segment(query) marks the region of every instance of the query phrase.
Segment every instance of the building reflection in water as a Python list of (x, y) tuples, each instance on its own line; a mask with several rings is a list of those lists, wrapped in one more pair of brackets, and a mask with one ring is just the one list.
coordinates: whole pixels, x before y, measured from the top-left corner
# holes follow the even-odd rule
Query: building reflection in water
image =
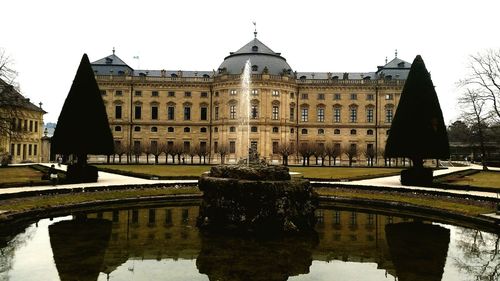
[[(344, 261), (376, 263), (388, 275), (396, 276), (398, 269), (393, 262), (386, 238), (386, 225), (409, 221), (408, 219), (377, 214), (366, 213), (343, 209), (319, 209), (316, 213), (318, 220), (316, 228), (319, 240), (309, 239), (289, 239), (282, 241), (263, 241), (248, 239), (231, 239), (227, 237), (208, 236), (200, 234), (195, 225), (199, 210), (197, 206), (154, 206), (123, 210), (114, 210), (85, 214), (86, 219), (100, 219), (109, 221), (111, 230), (108, 243), (97, 243), (102, 246), (102, 262), (98, 267), (100, 272), (110, 274), (128, 260), (145, 260), (182, 259), (195, 260), (200, 273), (207, 274), (210, 279), (227, 280), (246, 280), (245, 275), (252, 274), (254, 280), (259, 280), (255, 272), (263, 272), (263, 280), (285, 280), (290, 276), (307, 273), (313, 260), (325, 261), (340, 260)], [(53, 249), (60, 247), (71, 247), (62, 239), (53, 239), (51, 234), (51, 242)], [(55, 258), (56, 263), (62, 263), (61, 259)], [(54, 256), (58, 255), (59, 250), (54, 250)], [(85, 238), (77, 237), (76, 242)], [(91, 280), (82, 277), (78, 280)], [(61, 265), (57, 265), (58, 271)]]

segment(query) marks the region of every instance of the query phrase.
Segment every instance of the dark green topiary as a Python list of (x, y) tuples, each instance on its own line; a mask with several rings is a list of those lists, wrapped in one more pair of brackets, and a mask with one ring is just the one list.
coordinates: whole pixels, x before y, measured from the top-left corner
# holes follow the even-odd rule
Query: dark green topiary
[(108, 119), (102, 98), (92, 69), (88, 57), (84, 54), (70, 90), (60, 114), (51, 144), (53, 153), (60, 154), (77, 156), (78, 162), (84, 165), (88, 154), (103, 154), (108, 155), (113, 153), (113, 137), (108, 123)]
[(386, 143), (385, 154), (386, 158), (397, 157), (405, 157), (410, 158), (413, 162), (414, 167), (421, 168), (423, 165), (423, 159), (440, 159), (449, 157), (449, 146), (447, 133), (437, 95), (429, 73), (426, 68), (421, 56), (417, 55), (412, 65), (401, 96), (398, 107), (391, 126), (389, 136)]

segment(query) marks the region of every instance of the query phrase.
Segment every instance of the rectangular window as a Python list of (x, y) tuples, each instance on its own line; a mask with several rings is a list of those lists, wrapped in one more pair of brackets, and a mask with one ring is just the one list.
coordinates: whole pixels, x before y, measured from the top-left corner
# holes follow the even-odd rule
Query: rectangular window
[(320, 122), (324, 122), (324, 116), (325, 118), (324, 112), (324, 108), (320, 107), (321, 108), (317, 108), (317, 121)]
[(230, 119), (236, 119), (236, 106), (234, 105), (230, 105)]
[(21, 155), (21, 144), (17, 144), (17, 152), (16, 150), (17, 154), (16, 152), (17, 156), (19, 156)]
[(28, 147), (28, 155), (31, 156), (32, 154), (32, 144), (29, 144)]
[(213, 144), (214, 148), (214, 152), (217, 153), (218, 151), (218, 142), (216, 141), (214, 141), (214, 146)]
[(115, 96), (122, 96), (123, 94), (124, 93), (120, 90), (116, 90), (115, 92)]
[(255, 96), (258, 95), (258, 90), (256, 89), (252, 89), (251, 92), (251, 94)]
[(295, 119), (295, 109), (294, 107), (290, 107), (290, 121), (294, 121)]
[(36, 143), (33, 148), (33, 155), (36, 156), (37, 156), (38, 152), (38, 148)]
[(169, 91), (167, 95), (169, 96), (167, 97), (175, 97), (175, 92), (171, 91)]
[(190, 152), (190, 142), (188, 141), (184, 141), (183, 146), (184, 152)]
[(201, 107), (200, 110), (200, 119), (203, 120), (207, 120), (207, 107)]
[(294, 95), (295, 96), (293, 92), (290, 93), (290, 98), (293, 99), (294, 99)]
[(393, 94), (386, 94), (385, 96), (385, 100), (393, 100)]
[(370, 101), (374, 100), (374, 94), (367, 94), (367, 100), (371, 100)]
[(367, 121), (368, 123), (372, 123), (373, 122), (374, 110), (373, 108), (367, 108)]
[(216, 106), (214, 108), (214, 119), (217, 120), (219, 119), (219, 108), (220, 107)]
[(341, 121), (341, 108), (337, 107), (335, 107), (334, 110), (334, 122), (336, 123), (340, 123)]
[(122, 117), (122, 106), (120, 105), (116, 105), (115, 108), (115, 119), (121, 119)]
[(207, 98), (208, 97), (208, 93), (206, 92), (201, 92), (200, 97), (203, 98)]
[(207, 142), (203, 141), (200, 141), (200, 152), (207, 152)]
[(24, 120), (24, 128), (23, 126), (24, 130), (24, 131), (28, 131), (28, 120)]
[(174, 120), (175, 116), (175, 107), (173, 106), (168, 106), (167, 111), (167, 119), (170, 120)]
[(32, 132), (33, 132), (33, 122), (31, 119), (29, 122), (29, 131)]
[(272, 144), (272, 150), (273, 154), (278, 154), (279, 152), (279, 142), (275, 141), (273, 141)]
[(351, 108), (350, 109), (350, 122), (352, 123), (356, 123), (357, 121), (357, 108), (353, 108), (355, 107)]
[(138, 153), (139, 152), (141, 151), (141, 141), (135, 140), (133, 143), (133, 148), (134, 152)]
[(187, 106), (185, 106), (184, 109), (184, 120), (191, 120), (191, 107)]
[(341, 94), (339, 93), (335, 93), (334, 96), (334, 100), (341, 100)]
[(272, 120), (278, 120), (279, 118), (279, 107), (277, 106), (273, 106), (272, 111)]
[(153, 153), (157, 152), (159, 148), (158, 145), (158, 141), (154, 140), (151, 140), (150, 145), (150, 149), (152, 153), (153, 151)]
[(393, 110), (392, 108), (388, 108), (387, 110), (386, 108), (386, 121), (387, 123), (391, 123), (393, 119)]
[(308, 98), (308, 94), (306, 93), (302, 93), (301, 96), (302, 101), (303, 100), (307, 100)]
[(233, 89), (231, 90), (230, 91), (230, 95), (236, 95), (237, 93), (238, 92), (234, 89)]
[(159, 96), (159, 92), (157, 91), (152, 91), (152, 97), (158, 97)]
[(258, 105), (254, 104), (252, 104), (251, 107), (251, 119), (257, 119), (258, 117)]
[(234, 141), (230, 141), (229, 144), (229, 153), (235, 153), (236, 149), (236, 142)]
[(142, 91), (138, 90), (136, 92), (135, 90), (134, 96), (142, 96)]
[(34, 130), (36, 132), (38, 132), (38, 121), (35, 121)]
[(142, 107), (140, 106), (135, 106), (135, 110), (134, 115), (135, 119), (141, 119), (141, 114), (142, 116), (141, 110), (142, 112)]
[(351, 94), (350, 95), (350, 99), (353, 100), (357, 100), (357, 94), (353, 93)]
[(156, 106), (152, 106), (151, 109), (151, 119), (154, 120), (158, 120), (158, 107)]
[(11, 143), (10, 150), (10, 155), (13, 156), (14, 156), (15, 150), (15, 144)]
[(317, 97), (318, 100), (324, 100), (325, 98), (325, 94), (323, 93), (319, 93)]
[(277, 90), (272, 90), (272, 96), (276, 97), (279, 96), (279, 91)]
[(187, 91), (184, 93), (184, 97), (191, 97), (191, 92)]
[(303, 122), (307, 122), (308, 120), (308, 108), (302, 108), (301, 111), (301, 121)]

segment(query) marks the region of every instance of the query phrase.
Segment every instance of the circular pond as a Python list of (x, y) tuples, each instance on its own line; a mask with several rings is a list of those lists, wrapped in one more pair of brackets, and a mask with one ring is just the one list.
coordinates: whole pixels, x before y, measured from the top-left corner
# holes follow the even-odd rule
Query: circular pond
[(0, 280), (242, 280), (437, 280), (498, 280), (500, 266), (499, 235), (480, 230), (419, 220), (411, 216), (403, 217), (386, 213), (359, 211), (354, 209), (337, 207), (318, 209), (316, 213), (317, 218), (316, 235), (269, 239), (200, 233), (195, 225), (199, 210), (199, 205), (171, 204), (139, 206), (81, 213), (6, 227), (0, 229)]

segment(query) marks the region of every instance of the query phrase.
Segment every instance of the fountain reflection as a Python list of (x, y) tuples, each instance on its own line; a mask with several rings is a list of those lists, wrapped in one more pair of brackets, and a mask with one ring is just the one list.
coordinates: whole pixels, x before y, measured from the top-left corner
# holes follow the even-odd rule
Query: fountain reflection
[(84, 281), (96, 280), (103, 267), (104, 261), (104, 255), (106, 251), (111, 232), (111, 222), (107, 220), (79, 218), (75, 220), (65, 221), (61, 221), (49, 226), (50, 243), (51, 243), (55, 264), (61, 280), (77, 280)]
[[(85, 214), (86, 220), (74, 220), (57, 223), (50, 227), (50, 239), (57, 268), (60, 274), (61, 280), (67, 280), (66, 276), (71, 276), (75, 280), (96, 280), (99, 272), (108, 274), (125, 270), (120, 266), (130, 260), (138, 262), (149, 260), (195, 260), (199, 272), (206, 275), (212, 280), (251, 280), (274, 280), (287, 280), (288, 277), (308, 273), (313, 260), (324, 261), (343, 261), (376, 263), (378, 269), (401, 280), (440, 280), (443, 270), (449, 239), (449, 232), (436, 230), (440, 228), (426, 223), (419, 223), (417, 228), (406, 227), (402, 231), (399, 226), (407, 226), (411, 220), (387, 215), (358, 212), (348, 209), (320, 209), (316, 211), (318, 241), (312, 238), (294, 237), (270, 240), (200, 234), (195, 224), (199, 210), (199, 206), (153, 206), (123, 210), (113, 210)], [(423, 264), (417, 257), (419, 248), (424, 250), (432, 262)], [(412, 272), (418, 266), (426, 269), (428, 276)], [(412, 234), (420, 238), (420, 242), (414, 242)]]

